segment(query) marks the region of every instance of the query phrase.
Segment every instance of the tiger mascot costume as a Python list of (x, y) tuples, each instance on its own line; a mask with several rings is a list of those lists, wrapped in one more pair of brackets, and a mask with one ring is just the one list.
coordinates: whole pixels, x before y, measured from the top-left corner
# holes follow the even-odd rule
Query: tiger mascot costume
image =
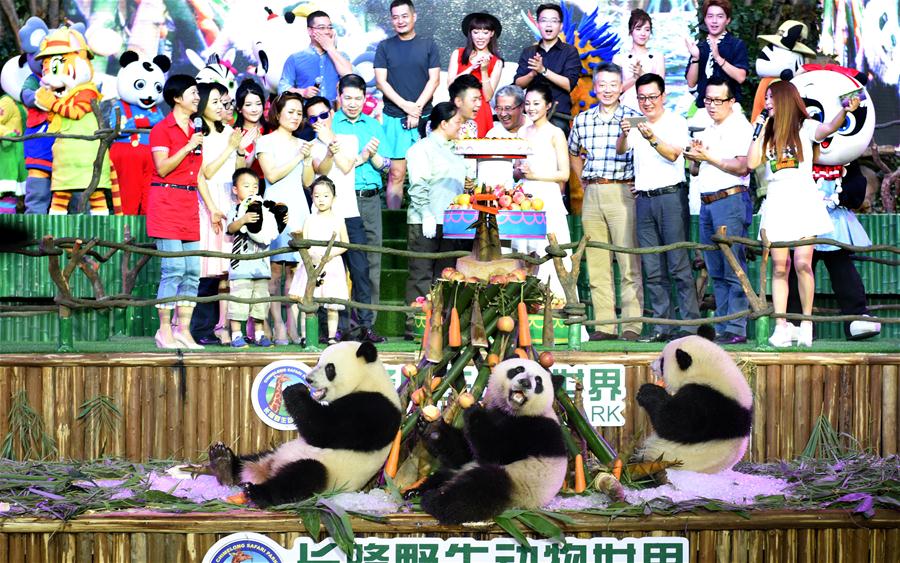
[[(50, 119), (49, 131), (66, 134), (93, 135), (99, 127), (97, 118), (92, 111), (91, 102), (100, 99), (99, 91), (93, 81), (94, 70), (91, 61), (93, 56), (82, 33), (66, 26), (50, 32), (42, 42), (36, 58), (42, 62), (43, 71), (40, 88), (35, 92), (35, 102), (38, 107), (48, 112)], [(60, 139), (53, 144), (53, 171), (51, 183), (52, 197), (49, 214), (67, 214), (73, 193), (87, 188), (91, 180), (100, 142), (96, 140)], [(92, 215), (106, 215), (110, 213), (105, 192), (111, 188), (109, 157), (105, 153), (100, 172), (99, 182), (89, 198)]]

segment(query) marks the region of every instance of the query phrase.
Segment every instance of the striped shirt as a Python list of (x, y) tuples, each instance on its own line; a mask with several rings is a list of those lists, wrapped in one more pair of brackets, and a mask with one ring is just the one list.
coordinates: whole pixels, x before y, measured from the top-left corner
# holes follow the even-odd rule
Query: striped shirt
[(623, 155), (616, 154), (616, 142), (621, 131), (620, 122), (626, 117), (640, 117), (639, 113), (620, 104), (609, 119), (605, 121), (599, 105), (578, 114), (575, 118), (569, 140), (569, 153), (574, 156), (583, 155), (585, 162), (582, 178), (603, 178), (609, 180), (630, 180), (634, 178), (633, 154), (630, 150)]

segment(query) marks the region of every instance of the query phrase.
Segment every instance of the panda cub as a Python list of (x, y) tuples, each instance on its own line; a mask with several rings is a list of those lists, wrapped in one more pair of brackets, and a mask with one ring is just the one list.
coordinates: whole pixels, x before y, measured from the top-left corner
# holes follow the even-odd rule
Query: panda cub
[(338, 489), (353, 491), (361, 489), (384, 464), (401, 421), (400, 401), (397, 393), (378, 356), (372, 343), (342, 342), (329, 347), (321, 354), (319, 362), (306, 378), (313, 390), (302, 384), (289, 385), (283, 392), (284, 403), (297, 427), (299, 437), (273, 450), (237, 457), (232, 450), (220, 442), (209, 448), (209, 463), (212, 471), (222, 485), (244, 484), (248, 496), (256, 505), (263, 507), (299, 501), (319, 492)]
[(441, 462), (441, 468), (413, 492), (421, 495), (421, 508), (444, 524), (455, 524), (489, 519), (510, 508), (538, 508), (551, 500), (561, 488), (567, 468), (567, 454), (559, 422), (553, 410), (554, 392), (550, 374), (536, 362), (516, 358), (502, 361), (492, 371), (484, 398), (484, 406), (474, 405), (465, 411), (462, 432), (440, 420), (420, 428), (425, 447)]
[(652, 461), (661, 457), (665, 460), (679, 460), (683, 463), (678, 469), (707, 473), (714, 473), (730, 469), (743, 457), (748, 444), (752, 422), (753, 400), (750, 388), (743, 374), (729, 355), (720, 347), (706, 338), (692, 335), (672, 341), (665, 346), (661, 355), (653, 364), (652, 370), (664, 380), (665, 388), (652, 384), (643, 384), (637, 395), (637, 401), (648, 413), (653, 431), (636, 454), (637, 460)]

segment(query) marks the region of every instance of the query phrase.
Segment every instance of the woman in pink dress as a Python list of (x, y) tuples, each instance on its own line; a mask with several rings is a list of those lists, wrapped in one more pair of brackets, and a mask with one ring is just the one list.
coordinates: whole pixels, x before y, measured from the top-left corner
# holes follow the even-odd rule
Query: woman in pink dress
[(451, 53), (447, 76), (447, 84), (451, 84), (458, 75), (470, 73), (481, 82), (483, 102), (475, 118), (479, 138), (484, 138), (493, 125), (493, 115), (490, 103), (499, 84), (503, 64), (498, 55), (497, 41), (503, 28), (495, 16), (485, 13), (471, 13), (462, 20), (462, 30), (467, 39), (466, 46)]

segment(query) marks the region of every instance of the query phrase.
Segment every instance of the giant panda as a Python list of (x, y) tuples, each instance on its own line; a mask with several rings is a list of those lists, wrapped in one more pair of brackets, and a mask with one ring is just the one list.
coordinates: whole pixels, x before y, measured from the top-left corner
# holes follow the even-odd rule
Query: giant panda
[(701, 336), (692, 335), (668, 342), (651, 369), (664, 380), (665, 388), (652, 384), (643, 384), (637, 395), (637, 403), (648, 412), (653, 431), (636, 453), (638, 461), (678, 460), (682, 463), (678, 469), (707, 473), (714, 473), (730, 469), (743, 457), (748, 444), (752, 422), (753, 400), (750, 388), (743, 374), (727, 352), (711, 341)]
[(401, 421), (400, 400), (372, 343), (342, 342), (324, 349), (316, 366), (305, 378), (312, 389), (300, 383), (289, 386), (283, 392), (284, 405), (297, 426), (299, 437), (272, 450), (238, 457), (220, 441), (209, 448), (209, 462), (211, 471), (222, 485), (242, 484), (250, 500), (261, 507), (299, 501), (319, 492), (341, 489), (351, 491), (361, 489), (384, 464)]
[(517, 358), (500, 362), (492, 371), (484, 398), (484, 407), (475, 405), (465, 411), (462, 431), (439, 420), (420, 429), (426, 447), (441, 463), (441, 467), (413, 492), (421, 496), (421, 508), (444, 524), (455, 524), (489, 519), (510, 508), (536, 509), (548, 503), (560, 490), (567, 470), (567, 454), (559, 422), (553, 410), (554, 392), (550, 374), (536, 362)]

